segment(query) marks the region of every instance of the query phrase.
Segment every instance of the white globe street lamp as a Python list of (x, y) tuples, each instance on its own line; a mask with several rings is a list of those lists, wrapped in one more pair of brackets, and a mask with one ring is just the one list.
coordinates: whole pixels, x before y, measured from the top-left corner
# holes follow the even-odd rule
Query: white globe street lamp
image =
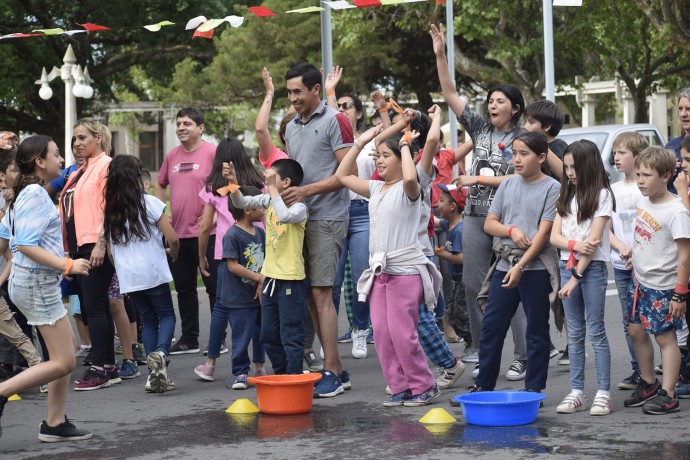
[(71, 149), (72, 129), (77, 120), (76, 115), (76, 97), (88, 99), (93, 96), (94, 91), (90, 84), (93, 82), (89, 74), (88, 69), (76, 64), (77, 61), (71, 46), (69, 44), (63, 59), (63, 66), (59, 69), (54, 66), (49, 74), (43, 67), (41, 79), (34, 82), (42, 87), (39, 90), (39, 97), (44, 100), (48, 100), (52, 97), (53, 92), (48, 83), (59, 75), (64, 82), (65, 86), (65, 132), (64, 136), (65, 142), (64, 147), (65, 165), (69, 166), (74, 163), (74, 159)]

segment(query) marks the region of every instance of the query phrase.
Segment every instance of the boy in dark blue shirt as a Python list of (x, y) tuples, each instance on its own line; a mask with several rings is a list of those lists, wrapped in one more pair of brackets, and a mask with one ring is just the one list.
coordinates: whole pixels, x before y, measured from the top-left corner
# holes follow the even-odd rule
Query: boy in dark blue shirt
[(464, 210), (467, 193), (463, 188), (458, 189), (453, 185), (437, 184), (442, 192), (437, 207), (443, 219), (435, 219), (439, 228), (446, 232), (446, 240), (445, 247), (436, 247), (435, 254), (441, 259), (441, 263), (447, 264), (448, 271), (451, 275), (453, 286), (453, 295), (446, 300), (448, 323), (459, 337), (464, 340), (466, 347), (473, 347), (465, 298), (465, 291), (462, 278), (464, 258), (462, 244), (462, 214)]

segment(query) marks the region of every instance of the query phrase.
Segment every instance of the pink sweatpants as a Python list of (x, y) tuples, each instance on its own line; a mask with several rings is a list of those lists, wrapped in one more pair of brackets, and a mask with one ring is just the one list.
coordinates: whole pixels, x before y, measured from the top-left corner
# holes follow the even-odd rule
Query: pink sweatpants
[(370, 293), (370, 309), (372, 325), (375, 335), (375, 345), (385, 378), (393, 395), (409, 389), (414, 396), (433, 388), (435, 380), (428, 366), (426, 357), (420, 344), (417, 332), (418, 318), (418, 305), (423, 303), (423, 289), (420, 275), (397, 275), (381, 274), (376, 277)]

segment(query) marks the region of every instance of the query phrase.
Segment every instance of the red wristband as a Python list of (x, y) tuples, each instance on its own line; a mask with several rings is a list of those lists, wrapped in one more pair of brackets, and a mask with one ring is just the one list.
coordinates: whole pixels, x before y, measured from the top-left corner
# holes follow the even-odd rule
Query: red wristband
[(675, 290), (674, 291), (679, 294), (687, 294), (690, 290), (687, 284), (676, 284)]
[(509, 226), (507, 229), (507, 231), (508, 237), (512, 238), (512, 236), (511, 234), (514, 228), (515, 230), (516, 226)]

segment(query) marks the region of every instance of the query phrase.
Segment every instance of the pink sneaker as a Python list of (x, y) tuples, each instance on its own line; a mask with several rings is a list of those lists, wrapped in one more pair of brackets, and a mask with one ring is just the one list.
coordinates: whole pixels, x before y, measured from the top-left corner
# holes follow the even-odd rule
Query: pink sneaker
[(215, 367), (207, 364), (203, 364), (196, 367), (194, 371), (197, 376), (199, 376), (202, 380), (209, 381), (214, 381), (214, 375)]
[(268, 375), (265, 369), (266, 368), (255, 368), (252, 373), (251, 376), (254, 377), (260, 377)]

